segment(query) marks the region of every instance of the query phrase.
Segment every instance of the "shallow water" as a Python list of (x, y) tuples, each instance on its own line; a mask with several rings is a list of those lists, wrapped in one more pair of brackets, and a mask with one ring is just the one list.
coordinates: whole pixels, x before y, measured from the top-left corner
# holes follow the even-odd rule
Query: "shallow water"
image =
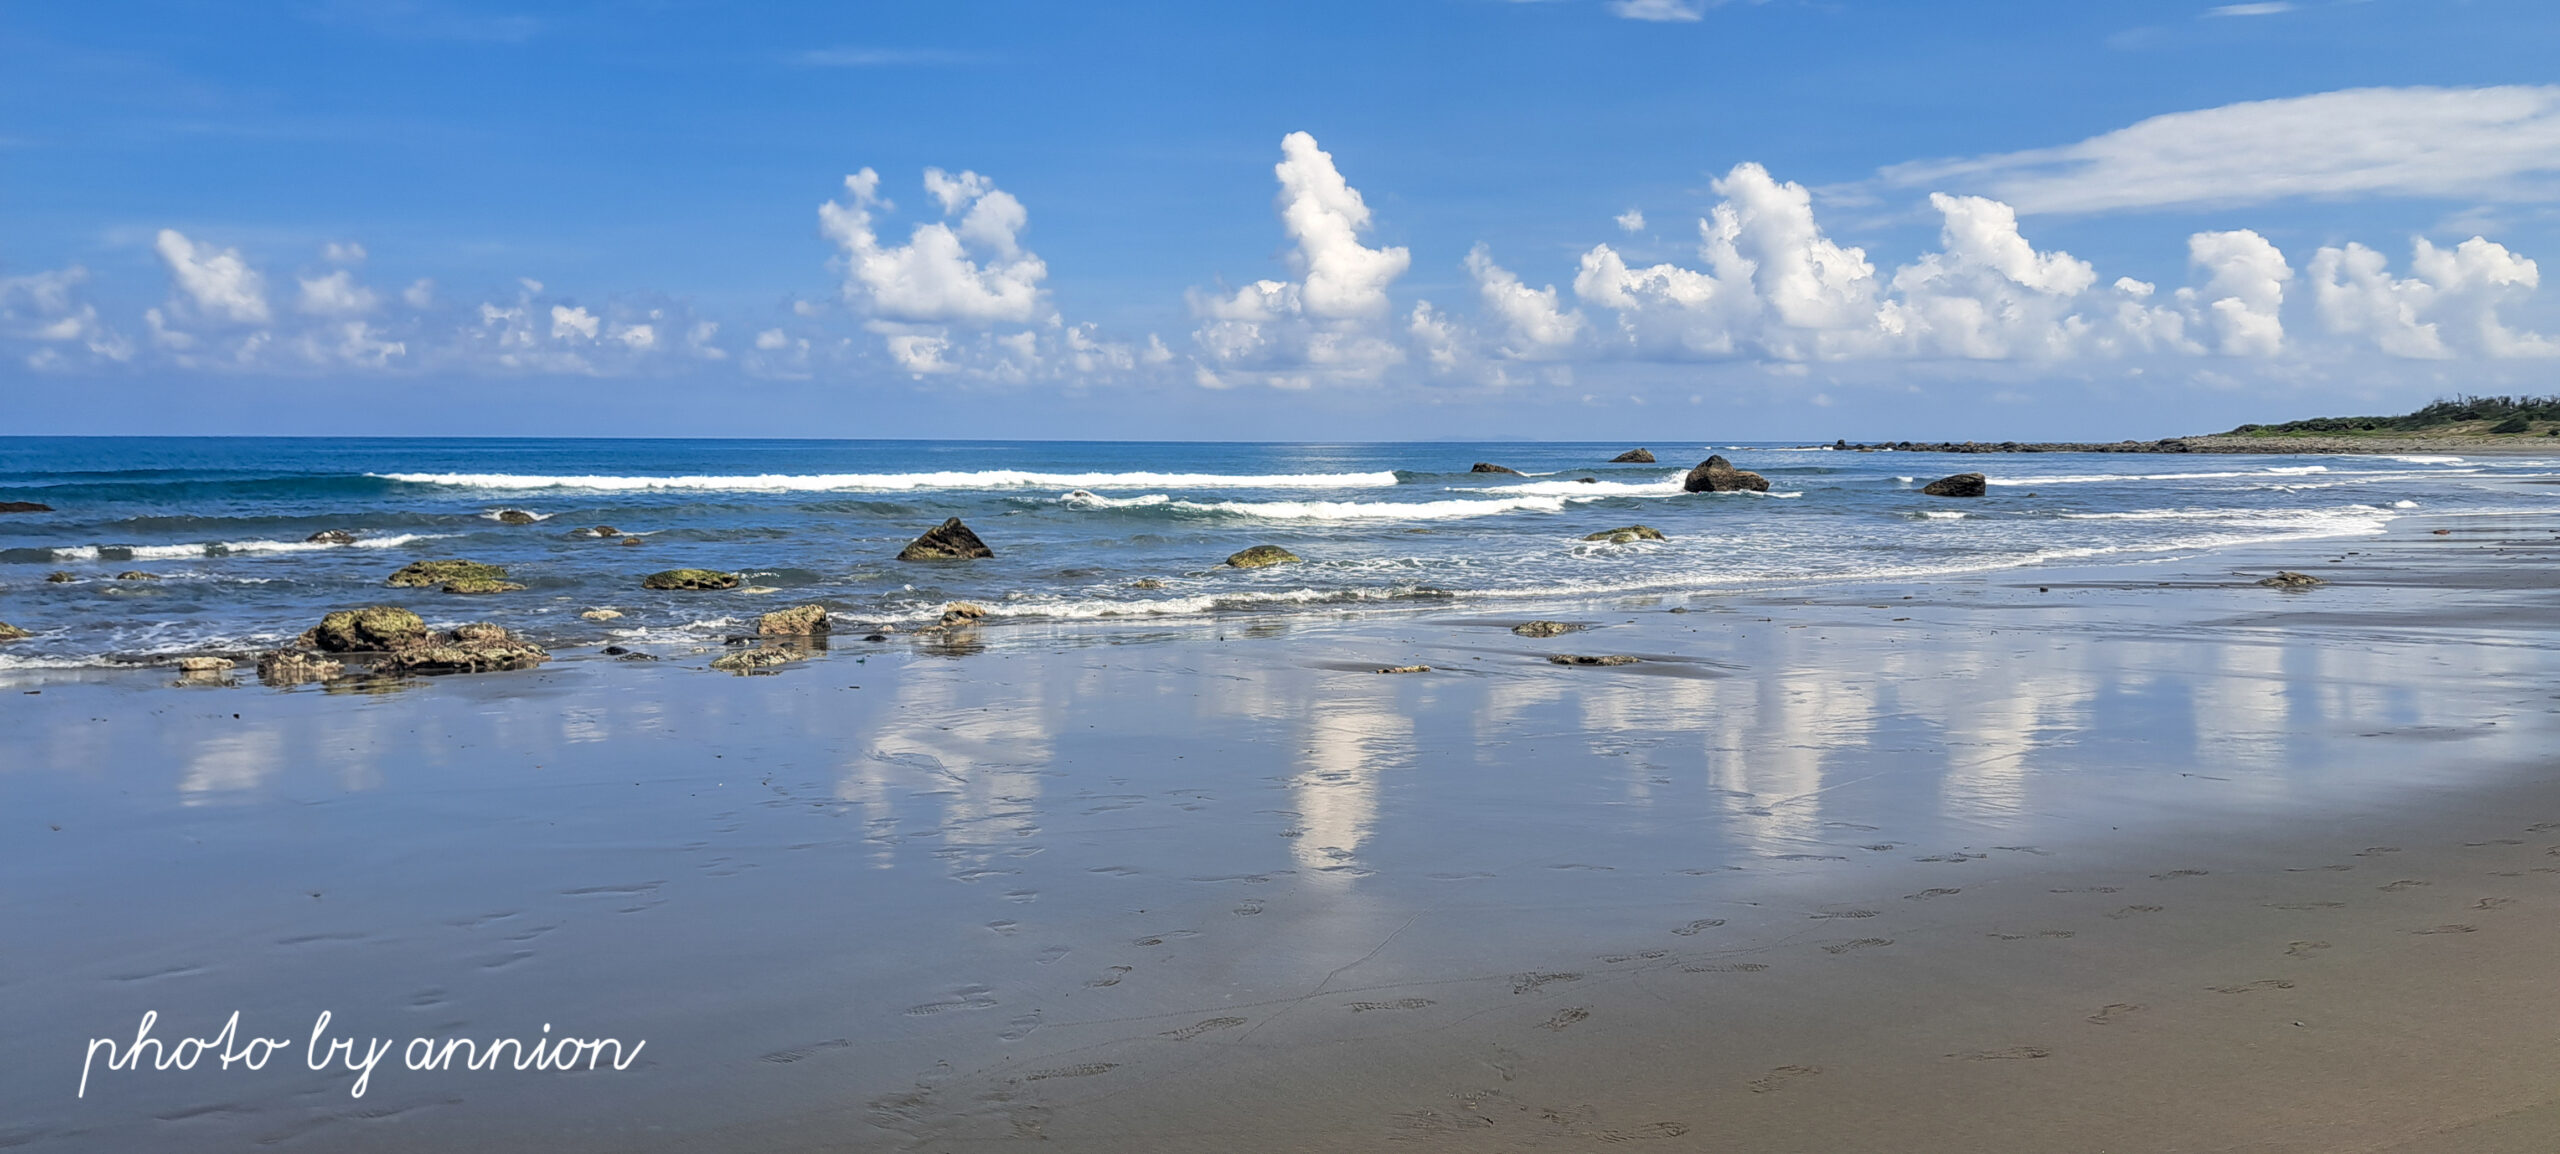
[[(41, 501), (55, 513), (0, 515), (0, 618), (39, 633), (0, 654), (0, 665), (82, 664), (108, 657), (270, 644), (295, 635), (328, 609), (385, 601), (410, 604), (436, 623), (492, 618), (551, 644), (713, 638), (779, 602), (816, 599), (859, 621), (926, 619), (955, 597), (985, 602), (998, 618), (1187, 617), (1228, 612), (1409, 606), (1630, 592), (1681, 593), (1925, 575), (2251, 542), (2374, 533), (2393, 513), (2523, 510), (2560, 504), (2551, 491), (2514, 482), (2552, 475), (2560, 460), (2518, 458), (1863, 454), (1777, 447), (1655, 443), (1661, 465), (1607, 465), (1623, 446), (1453, 443), (1326, 445), (853, 441), (372, 440), (0, 438), (0, 500)], [(470, 598), (382, 587), (382, 577), (411, 560), (457, 556), (506, 566), (526, 592)], [(997, 550), (993, 561), (912, 566), (890, 559), (910, 537), (951, 515), (965, 519)], [(1771, 479), (1767, 494), (1683, 494), (1682, 472), (1712, 450)], [(643, 592), (640, 575), (675, 566), (744, 571), (751, 592), (720, 594)], [(1960, 469), (1989, 472), (1992, 495), (1972, 501), (1921, 497), (1918, 485)], [(1307, 563), (1247, 572), (1220, 566), (1227, 554), (1260, 542), (1287, 546)], [(1661, 529), (1671, 540), (1615, 546), (1581, 536), (1635, 522)], [(360, 533), (351, 547), (304, 541), (330, 528)], [(607, 627), (577, 617), (597, 605), (626, 614)], [(1509, 465), (1527, 476), (1469, 473), (1476, 460)], [(518, 527), (494, 519), (510, 507), (542, 518)], [(117, 581), (132, 569), (162, 580)]]

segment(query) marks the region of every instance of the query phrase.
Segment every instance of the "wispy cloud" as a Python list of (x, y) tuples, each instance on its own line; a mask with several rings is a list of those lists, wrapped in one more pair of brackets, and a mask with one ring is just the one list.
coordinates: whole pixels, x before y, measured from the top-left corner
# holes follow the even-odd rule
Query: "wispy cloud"
[(933, 67), (966, 64), (978, 59), (972, 54), (940, 49), (848, 46), (804, 51), (793, 56), (794, 62), (811, 67), (854, 68)]
[(2508, 86), (2462, 89), (2421, 87), (2354, 89), (2162, 115), (2070, 145), (1968, 158), (1907, 163), (1883, 169), (1883, 182), (1900, 187), (1962, 188), (1994, 195), (2028, 213), (2085, 213), (2169, 207), (2250, 204), (2297, 197), (2330, 198), (2397, 196), (2492, 201), (2548, 200), (2560, 195), (2560, 86)]
[(2228, 4), (2212, 8), (2202, 15), (2207, 18), (2264, 16), (2281, 14), (2297, 10), (2297, 5), (2289, 0), (2268, 0), (2261, 2)]
[(1657, 22), (1694, 22), (1702, 19), (1703, 9), (1710, 0), (1610, 0), (1609, 10), (1621, 18)]

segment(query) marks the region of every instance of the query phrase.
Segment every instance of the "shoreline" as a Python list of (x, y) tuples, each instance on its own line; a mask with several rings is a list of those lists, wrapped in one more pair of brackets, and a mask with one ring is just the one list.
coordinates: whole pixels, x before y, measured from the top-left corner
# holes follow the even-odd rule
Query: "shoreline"
[(2299, 435), (2256, 437), (2226, 433), (2163, 438), (2151, 441), (2087, 442), (1848, 442), (1843, 439), (1829, 445), (1805, 445), (1797, 447), (1860, 452), (1919, 452), (1957, 454), (2103, 453), (2107, 454), (2324, 455), (2463, 454), (2490, 456), (2560, 456), (2560, 439), (2527, 435), (2369, 436)]

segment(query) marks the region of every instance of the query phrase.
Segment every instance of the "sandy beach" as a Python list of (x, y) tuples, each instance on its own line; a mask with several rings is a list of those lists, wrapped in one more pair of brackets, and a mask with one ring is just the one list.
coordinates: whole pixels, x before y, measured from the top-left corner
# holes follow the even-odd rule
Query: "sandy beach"
[[(1078, 1150), (1670, 1149), (1675, 1150), (2541, 1150), (2560, 1129), (2560, 992), (2547, 979), (2560, 891), (2550, 518), (2407, 518), (2382, 535), (2122, 565), (1526, 609), (1002, 626), (965, 645), (845, 641), (772, 677), (711, 673), (701, 649), (638, 664), (572, 652), (541, 671), (434, 679), (369, 693), (168, 687), (165, 673), (13, 674), (0, 748), (6, 919), (0, 1141), (31, 1151), (251, 1149)], [(358, 1099), (348, 1071), (310, 1072), (301, 1047), (324, 1010), (333, 1036), (646, 1039), (624, 1071), (409, 1070), (386, 1057)], [(131, 1036), (151, 1010), (164, 1040), (240, 1027), (295, 1040), (266, 1070), (92, 1070), (75, 1099), (90, 1039)], [(2252, 583), (2281, 565), (2329, 580), (2300, 594)], [(1549, 640), (1508, 631), (1534, 615), (1584, 626)], [(1618, 668), (1553, 665), (1555, 653), (1637, 655)]]

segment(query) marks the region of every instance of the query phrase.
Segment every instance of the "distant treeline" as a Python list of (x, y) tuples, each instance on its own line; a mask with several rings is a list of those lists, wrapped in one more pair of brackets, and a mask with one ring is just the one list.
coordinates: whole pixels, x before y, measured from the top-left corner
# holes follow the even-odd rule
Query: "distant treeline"
[(2560, 421), (2560, 396), (2466, 396), (2437, 401), (2411, 413), (2399, 416), (2313, 418), (2274, 424), (2244, 424), (2232, 430), (2233, 434), (2295, 433), (2412, 432), (2477, 421), (2498, 422), (2488, 432), (2525, 432), (2532, 420)]

